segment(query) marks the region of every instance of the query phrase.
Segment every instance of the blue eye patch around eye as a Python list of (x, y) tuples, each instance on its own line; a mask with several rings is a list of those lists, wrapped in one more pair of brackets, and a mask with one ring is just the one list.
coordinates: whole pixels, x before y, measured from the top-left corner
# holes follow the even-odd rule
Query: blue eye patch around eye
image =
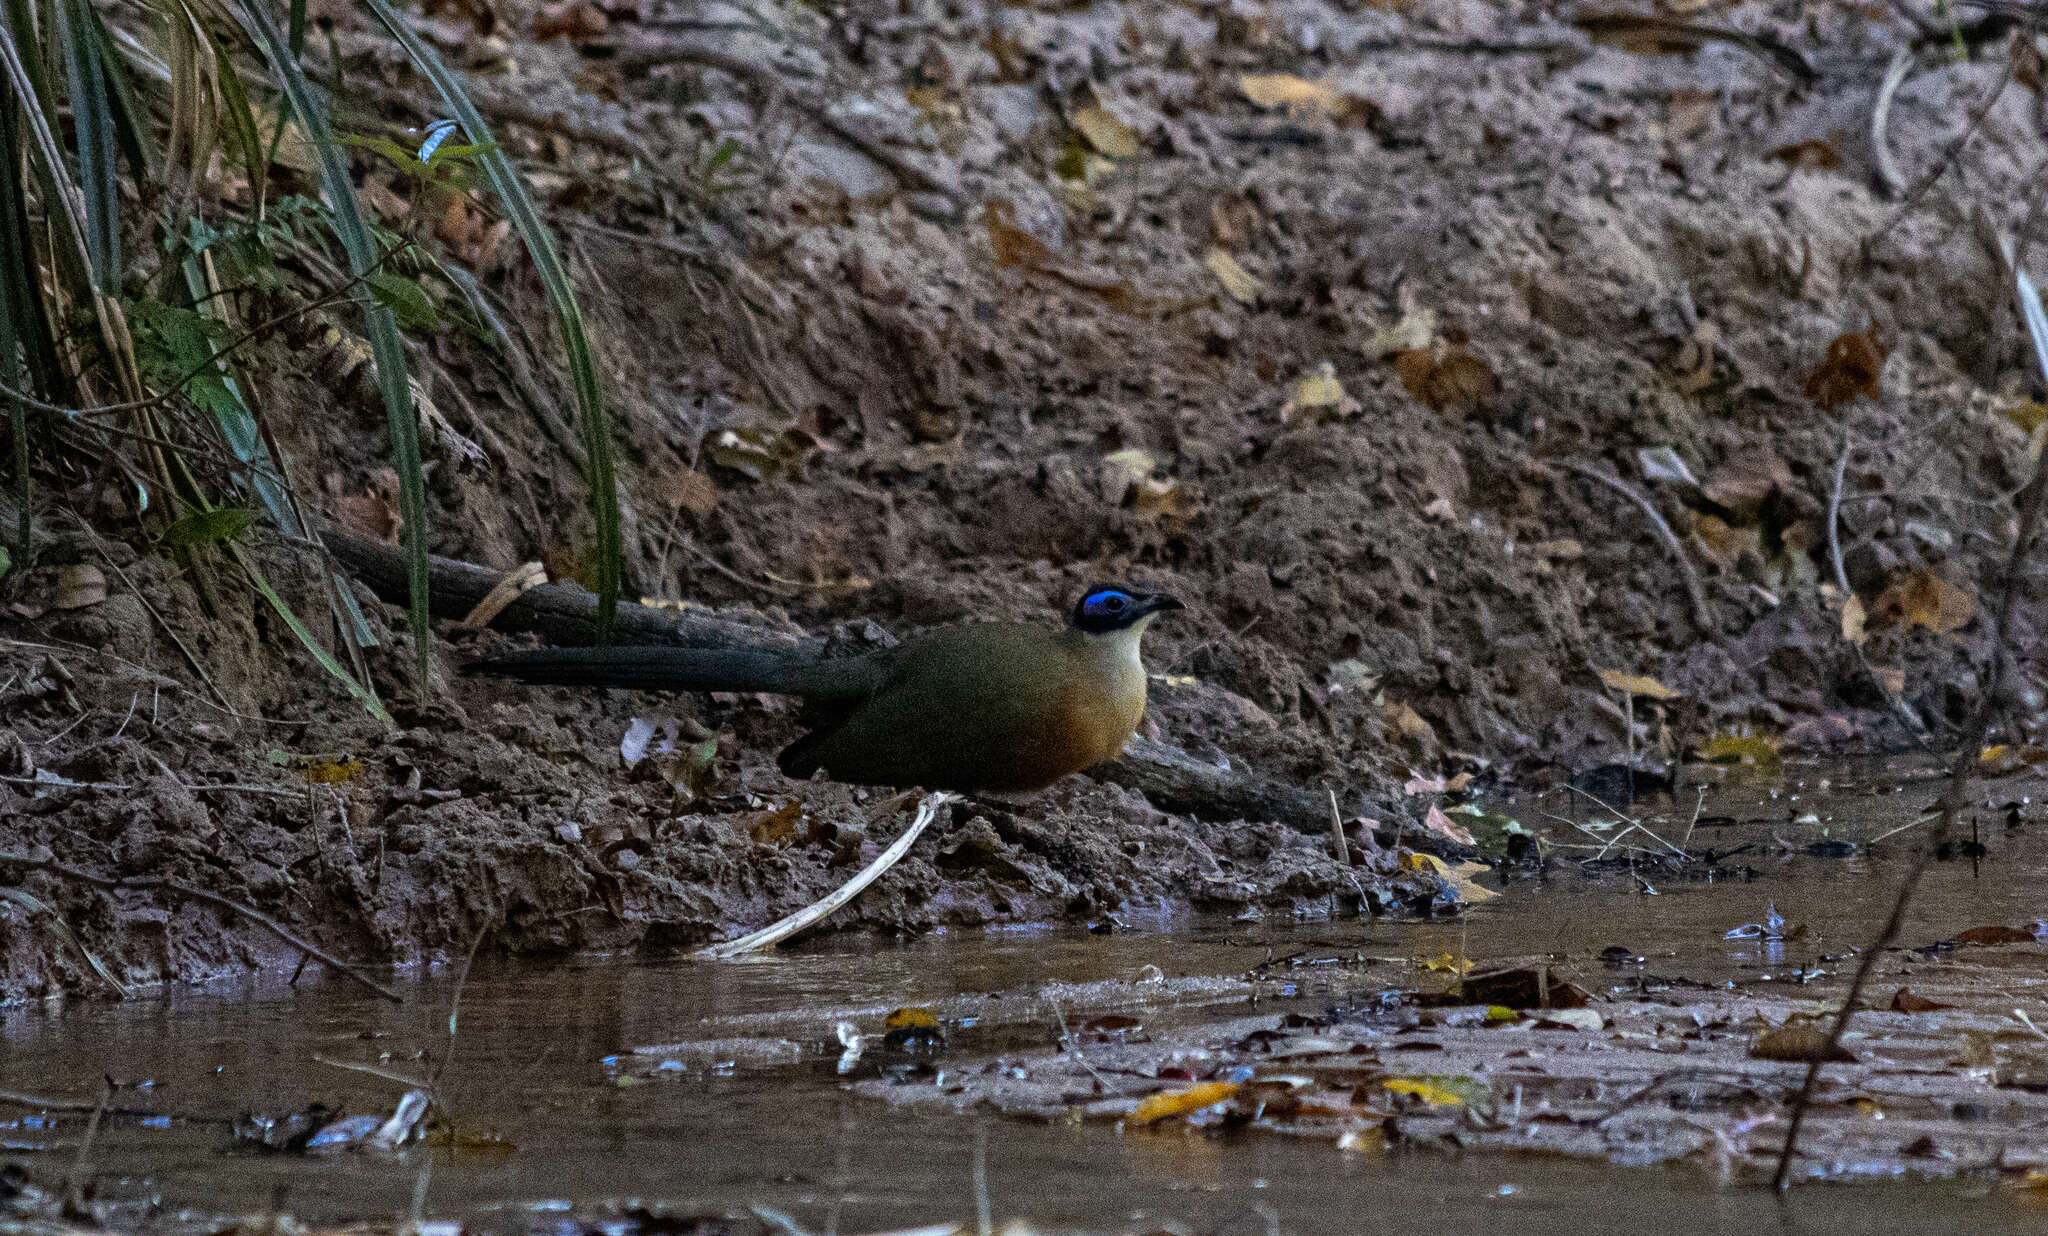
[(1115, 612), (1128, 607), (1133, 602), (1128, 594), (1114, 589), (1107, 589), (1090, 594), (1084, 603), (1085, 609), (1091, 612)]

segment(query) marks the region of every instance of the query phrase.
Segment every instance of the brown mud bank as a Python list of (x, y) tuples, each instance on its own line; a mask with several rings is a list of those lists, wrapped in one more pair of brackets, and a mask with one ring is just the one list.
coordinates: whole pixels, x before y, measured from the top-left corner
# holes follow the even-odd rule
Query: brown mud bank
[[(1152, 737), (1320, 795), (1412, 842), (1435, 799), (1402, 792), (1412, 769), (1532, 780), (1645, 751), (1661, 759), (1736, 726), (1791, 745), (1941, 743), (1972, 704), (1987, 649), (1979, 586), (2003, 555), (2038, 410), (1995, 239), (2030, 226), (2026, 173), (2047, 158), (2030, 36), (1972, 25), (1973, 59), (1928, 54), (1865, 136), (1892, 51), (1923, 36), (1897, 15), (1733, 4), (1716, 19), (1745, 37), (1628, 38), (1548, 8), (1420, 2), (1397, 13), (1291, 0), (1266, 6), (777, 9), (774, 41), (734, 18), (722, 53), (785, 67), (815, 108), (722, 69), (690, 31), (731, 17), (722, 5), (651, 5), (577, 41), (525, 42), (536, 15), (510, 3), (496, 17), (552, 111), (489, 98), (576, 257), (620, 420), (627, 561), (636, 593), (701, 605), (780, 637), (831, 630), (844, 645), (964, 617), (1051, 618), (1091, 579), (1128, 576), (1190, 602), (1150, 636)], [(161, 878), (229, 898), (350, 959), (382, 963), (487, 947), (523, 953), (690, 945), (814, 900), (893, 835), (850, 790), (788, 783), (771, 765), (796, 720), (773, 702), (534, 692), (452, 678), (470, 637), (436, 643), (432, 681), (415, 685), (403, 626), (366, 588), (371, 674), (399, 723), (386, 733), (315, 666), (257, 598), (220, 584), (206, 546), (174, 556), (106, 511), (104, 476), (59, 496), (94, 528), (46, 512), (40, 560), (0, 583), (0, 850), (113, 880)], [(1363, 827), (1344, 866), (1322, 836), (1267, 819), (1196, 819), (1118, 785), (1074, 778), (1032, 801), (963, 806), (834, 924), (876, 930), (1208, 907), (1320, 915), (1431, 899), (1427, 876), (1392, 889)], [(450, 329), (430, 347), (435, 550), (502, 569), (536, 558), (572, 577), (586, 537), (573, 444), (530, 373)], [(0, 921), (0, 999), (292, 966), (301, 953), (243, 915), (155, 889), (98, 888), (27, 862)], [(275, 432), (339, 523), (375, 529), (382, 422), (339, 312), (272, 348), (293, 415)], [(415, 88), (380, 37), (337, 16), (334, 45), (397, 111)], [(254, 549), (290, 596), (317, 592), (302, 548), (256, 532)], [(446, 15), (429, 20), (486, 83), (508, 62)], [(637, 719), (674, 751), (626, 770), (620, 744)], [(538, 304), (526, 271), (486, 270), (515, 310)], [(1655, 680), (1625, 709), (1601, 671)], [(1876, 167), (1933, 188), (1888, 201)], [(2035, 609), (2022, 605), (2016, 634), (2031, 666)], [(731, 140), (717, 183), (690, 177)]]

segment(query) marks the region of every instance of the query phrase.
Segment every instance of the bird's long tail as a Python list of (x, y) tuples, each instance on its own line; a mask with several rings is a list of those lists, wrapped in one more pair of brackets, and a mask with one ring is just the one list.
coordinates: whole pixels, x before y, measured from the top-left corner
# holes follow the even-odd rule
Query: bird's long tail
[(536, 685), (683, 691), (764, 692), (818, 699), (847, 698), (865, 695), (874, 689), (875, 669), (865, 658), (821, 659), (769, 650), (697, 649), (662, 646), (623, 646), (607, 648), (555, 647), (504, 652), (462, 665), (460, 673), (505, 678)]

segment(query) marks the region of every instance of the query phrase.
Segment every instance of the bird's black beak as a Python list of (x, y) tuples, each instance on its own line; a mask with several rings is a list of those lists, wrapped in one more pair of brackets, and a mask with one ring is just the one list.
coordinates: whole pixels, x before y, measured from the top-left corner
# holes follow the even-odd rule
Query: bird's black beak
[(1184, 610), (1186, 607), (1179, 599), (1166, 594), (1147, 594), (1136, 599), (1136, 607), (1131, 616), (1134, 619), (1161, 612)]

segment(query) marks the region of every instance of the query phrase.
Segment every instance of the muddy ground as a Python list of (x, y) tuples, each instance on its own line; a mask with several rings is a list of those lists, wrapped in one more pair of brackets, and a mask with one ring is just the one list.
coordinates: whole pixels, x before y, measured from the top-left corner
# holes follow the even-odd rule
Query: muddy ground
[[(1427, 0), (1391, 9), (1328, 3), (755, 6), (586, 4), (458, 6), (425, 19), (530, 173), (575, 261), (619, 416), (631, 589), (786, 630), (898, 631), (971, 617), (1052, 619), (1089, 580), (1132, 578), (1190, 603), (1149, 635), (1153, 737), (1345, 798), (1347, 814), (1408, 835), (1433, 799), (1402, 791), (1412, 769), (1539, 783), (1639, 752), (1655, 763), (1734, 732), (1788, 747), (1942, 745), (1973, 705), (2039, 393), (1995, 241), (2026, 228), (2044, 158), (2036, 43), (1995, 19), (1922, 33), (1896, 5), (1689, 4), (1646, 30), (1578, 9)], [(452, 676), (477, 639), (437, 638), (432, 681), (414, 685), (402, 616), (363, 592), (394, 732), (372, 723), (210, 550), (175, 557), (123, 514), (113, 472), (80, 468), (41, 492), (39, 561), (0, 582), (0, 846), (104, 877), (163, 877), (243, 902), (346, 958), (404, 963), (488, 946), (515, 952), (682, 947), (767, 921), (824, 893), (895, 833), (851, 789), (782, 779), (771, 758), (797, 722), (773, 702), (540, 692)], [(962, 806), (835, 924), (877, 930), (1201, 908), (1321, 915), (1431, 901), (1354, 826), (1351, 870), (1318, 838), (1277, 823), (1169, 817), (1133, 791), (1078, 776), (1030, 800)], [(435, 552), (507, 569), (530, 558), (575, 575), (590, 535), (563, 398), (450, 318), (421, 347)], [(0, 999), (292, 967), (300, 953), (243, 917), (158, 890), (111, 892), (16, 864), (34, 901), (0, 913)], [(379, 530), (383, 423), (349, 316), (313, 315), (265, 345), (276, 434), (312, 507), (357, 530)], [(361, 132), (433, 118), (393, 49), (347, 12), (328, 12)], [(546, 334), (530, 270), (474, 216), (449, 208), (432, 241), (472, 265), (530, 335)], [(685, 794), (619, 756), (628, 722), (675, 717), (718, 734), (716, 766)], [(258, 532), (256, 548), (303, 613), (324, 613), (304, 557)], [(1599, 671), (1646, 675), (1671, 695), (1623, 709)], [(1880, 136), (1871, 123), (1889, 59), (1919, 41)], [(366, 189), (402, 217), (407, 186), (365, 165)], [(2023, 604), (2016, 639), (2031, 665), (2036, 624)], [(105, 597), (64, 587), (99, 567)]]

